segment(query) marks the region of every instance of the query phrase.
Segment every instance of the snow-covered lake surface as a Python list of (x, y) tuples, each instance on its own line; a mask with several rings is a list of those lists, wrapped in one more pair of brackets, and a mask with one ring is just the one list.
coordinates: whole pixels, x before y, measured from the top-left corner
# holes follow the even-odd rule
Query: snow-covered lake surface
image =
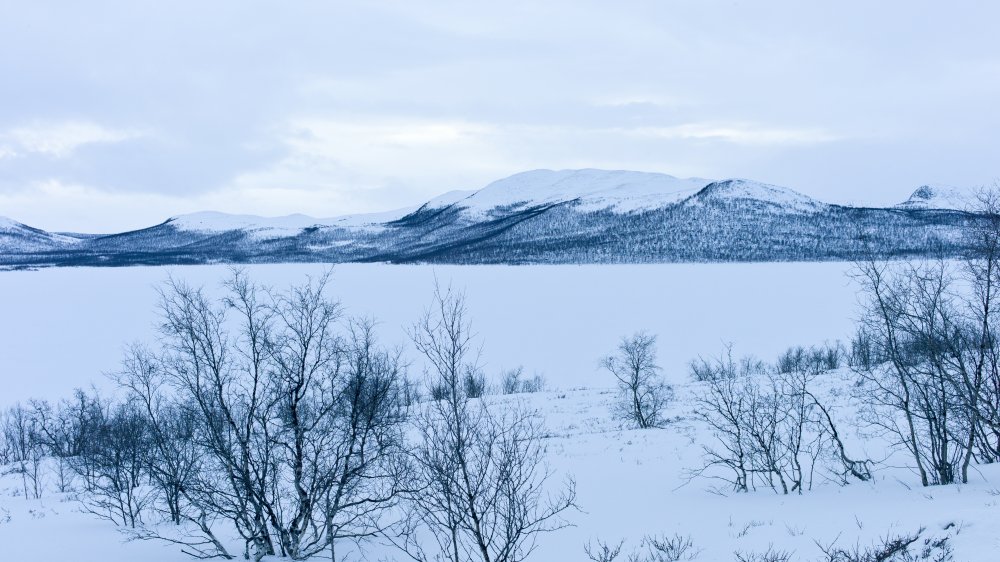
[[(659, 359), (670, 382), (686, 380), (688, 362), (699, 355), (715, 355), (730, 341), (737, 354), (751, 353), (769, 361), (789, 346), (817, 344), (850, 337), (857, 308), (856, 287), (848, 276), (851, 263), (772, 263), (591, 266), (410, 266), (352, 264), (335, 266), (331, 294), (342, 302), (348, 314), (371, 316), (380, 321), (382, 342), (402, 345), (413, 356), (406, 332), (430, 301), (435, 280), (466, 291), (469, 314), (483, 344), (483, 365), (493, 377), (502, 369), (523, 365), (527, 374), (541, 373), (553, 388), (609, 386), (608, 375), (597, 367), (601, 356), (613, 351), (620, 337), (643, 329), (659, 335)], [(118, 368), (123, 346), (132, 341), (149, 341), (155, 334), (157, 290), (169, 275), (214, 290), (229, 273), (227, 266), (192, 266), (188, 267), (60, 268), (0, 273), (0, 378), (3, 382), (2, 406), (33, 397), (59, 398), (77, 387), (107, 384), (103, 374)], [(249, 266), (253, 278), (279, 289), (323, 273), (324, 265), (281, 265)], [(415, 361), (410, 375), (420, 375), (421, 365)]]

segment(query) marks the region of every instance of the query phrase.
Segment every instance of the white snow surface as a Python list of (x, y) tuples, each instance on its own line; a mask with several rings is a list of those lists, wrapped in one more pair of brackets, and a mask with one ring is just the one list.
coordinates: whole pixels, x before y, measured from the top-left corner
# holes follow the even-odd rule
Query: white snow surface
[(659, 208), (676, 203), (709, 184), (711, 180), (696, 178), (681, 179), (666, 174), (616, 170), (581, 169), (577, 170), (537, 170), (520, 173), (494, 182), (464, 198), (457, 201), (440, 202), (432, 200), (427, 206), (438, 207), (451, 203), (464, 208), (469, 217), (481, 217), (498, 207), (517, 205), (534, 206), (577, 201), (579, 210), (588, 211), (608, 209), (620, 213)]
[(169, 220), (170, 224), (182, 230), (214, 232), (215, 231), (246, 230), (262, 234), (285, 235), (291, 236), (297, 234), (303, 229), (317, 224), (317, 219), (301, 214), (295, 214), (279, 217), (264, 217), (252, 215), (242, 215), (230, 214), (212, 211), (205, 211), (173, 217)]
[(908, 200), (897, 205), (896, 208), (913, 209), (932, 209), (955, 210), (968, 210), (975, 199), (970, 194), (954, 187), (939, 185), (924, 185), (915, 190)]
[(774, 205), (780, 209), (802, 212), (817, 212), (826, 209), (828, 205), (812, 198), (787, 188), (745, 179), (731, 179), (713, 183), (690, 199), (685, 203), (697, 205), (712, 200), (718, 201), (739, 200), (760, 201)]
[[(402, 345), (414, 376), (423, 368), (406, 339), (406, 330), (428, 304), (435, 279), (466, 291), (469, 314), (484, 350), (481, 362), (490, 377), (516, 364), (547, 377), (549, 392), (486, 399), (493, 403), (521, 401), (543, 418), (546, 456), (555, 486), (570, 474), (576, 481), (580, 511), (567, 515), (572, 527), (539, 537), (539, 546), (528, 562), (585, 560), (583, 544), (598, 539), (615, 544), (624, 539), (627, 553), (647, 534), (689, 535), (699, 553), (696, 562), (731, 561), (734, 551), (764, 551), (769, 545), (794, 552), (794, 561), (820, 560), (817, 543), (850, 547), (926, 527), (925, 537), (951, 536), (956, 562), (995, 562), (1000, 548), (1000, 466), (978, 466), (967, 485), (921, 488), (904, 455), (889, 454), (885, 440), (857, 432), (852, 373), (847, 369), (826, 374), (821, 391), (833, 408), (852, 454), (880, 460), (873, 481), (842, 487), (820, 474), (813, 490), (788, 497), (764, 490), (746, 494), (716, 493), (719, 481), (691, 475), (701, 464), (702, 445), (711, 444), (711, 433), (694, 415), (699, 385), (688, 380), (686, 363), (694, 357), (719, 353), (726, 342), (734, 342), (736, 355), (751, 353), (770, 361), (789, 345), (807, 345), (849, 337), (857, 311), (856, 290), (846, 275), (850, 265), (839, 263), (784, 263), (776, 264), (699, 264), (606, 266), (396, 266), (365, 264), (335, 266), (330, 295), (341, 300), (347, 314), (375, 316), (383, 345)], [(110, 387), (103, 374), (116, 370), (124, 345), (153, 338), (157, 287), (170, 275), (215, 292), (229, 269), (220, 265), (165, 268), (64, 268), (0, 273), (0, 343), (0, 375), (5, 384), (0, 407), (33, 397), (66, 397), (73, 387)], [(173, 545), (127, 540), (109, 523), (85, 514), (72, 495), (56, 493), (54, 476), (47, 474), (43, 499), (24, 499), (18, 475), (0, 466), (0, 538), (4, 559), (16, 562), (71, 560), (82, 562), (179, 562), (191, 560)], [(658, 334), (659, 363), (677, 395), (665, 414), (671, 421), (664, 429), (630, 430), (611, 416), (612, 382), (597, 364), (600, 357), (613, 351), (619, 337), (642, 329)], [(279, 289), (325, 271), (321, 265), (255, 265), (246, 268), (255, 280)], [(364, 544), (361, 554), (346, 542), (337, 548), (342, 560), (405, 560), (405, 556), (378, 542)], [(239, 554), (243, 546), (230, 536), (224, 540)]]
[(417, 209), (417, 207), (410, 207), (392, 211), (346, 215), (332, 218), (315, 218), (301, 213), (278, 217), (267, 217), (252, 215), (238, 215), (212, 211), (200, 212), (176, 216), (169, 219), (169, 223), (178, 229), (201, 232), (225, 232), (235, 230), (243, 230), (253, 237), (259, 239), (290, 237), (298, 235), (305, 229), (314, 227), (379, 228), (385, 223), (398, 219)]
[[(995, 562), (1000, 543), (1000, 522), (996, 492), (1000, 479), (1000, 465), (977, 466), (968, 484), (921, 489), (917, 475), (905, 467), (906, 458), (897, 454), (882, 459), (887, 449), (884, 440), (863, 437), (848, 425), (858, 412), (850, 397), (852, 376), (848, 369), (825, 374), (821, 395), (834, 412), (850, 451), (879, 458), (873, 481), (840, 486), (827, 475), (818, 473), (813, 488), (800, 495), (781, 495), (765, 489), (743, 494), (730, 493), (719, 481), (692, 475), (702, 465), (701, 446), (714, 444), (709, 428), (695, 418), (695, 398), (701, 386), (686, 381), (675, 385), (676, 398), (664, 412), (672, 421), (662, 429), (635, 430), (624, 426), (610, 415), (615, 391), (609, 387), (581, 388), (521, 395), (486, 397), (492, 408), (516, 401), (537, 412), (544, 426), (545, 461), (551, 469), (550, 491), (570, 476), (575, 480), (579, 510), (566, 514), (571, 527), (541, 536), (529, 562), (586, 560), (583, 545), (598, 539), (615, 545), (623, 539), (626, 553), (637, 547), (644, 535), (690, 536), (699, 562), (735, 561), (734, 552), (763, 552), (770, 546), (793, 553), (793, 562), (821, 561), (820, 545), (835, 544), (844, 548), (875, 543), (888, 535), (902, 535), (925, 528), (922, 538), (950, 538), (956, 562)], [(42, 500), (25, 499), (17, 475), (9, 472), (0, 477), (0, 540), (4, 546), (4, 560), (19, 562), (70, 560), (81, 562), (183, 562), (190, 559), (175, 546), (146, 541), (129, 541), (111, 524), (81, 512), (81, 504), (70, 494), (56, 493), (51, 476)], [(338, 544), (339, 560), (406, 560), (405, 555), (376, 540), (361, 544), (360, 550), (346, 540)], [(231, 552), (241, 553), (242, 542), (216, 527)]]
[[(429, 303), (436, 279), (466, 292), (475, 331), (482, 337), (484, 366), (491, 374), (522, 364), (527, 374), (542, 373), (555, 387), (598, 386), (605, 377), (598, 365), (599, 356), (612, 350), (621, 336), (643, 329), (659, 335), (661, 363), (670, 377), (684, 378), (690, 359), (718, 352), (724, 342), (734, 342), (736, 350), (772, 359), (790, 345), (807, 345), (851, 337), (856, 309), (855, 289), (847, 275), (850, 263), (806, 263), (484, 266), (344, 264), (334, 266), (330, 294), (341, 301), (347, 314), (372, 316), (379, 322), (382, 341), (404, 346), (411, 359), (416, 359), (406, 332)], [(157, 288), (171, 276), (205, 287), (209, 294), (218, 294), (222, 280), (229, 274), (229, 265), (107, 268), (61, 268), (0, 272), (0, 343), (0, 376), (5, 381), (0, 406), (33, 397), (59, 398), (72, 386), (106, 385), (104, 374), (117, 370), (124, 345), (135, 340), (150, 341), (155, 335)], [(281, 288), (321, 274), (328, 267), (322, 264), (270, 264), (245, 266), (246, 271), (265, 285)], [(412, 368), (419, 374), (422, 365), (415, 363)]]

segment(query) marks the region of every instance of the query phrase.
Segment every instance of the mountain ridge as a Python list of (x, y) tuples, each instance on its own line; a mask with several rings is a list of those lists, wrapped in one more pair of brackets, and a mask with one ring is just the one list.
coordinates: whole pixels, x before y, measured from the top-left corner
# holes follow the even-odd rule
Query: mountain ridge
[(10, 219), (0, 219), (0, 266), (167, 264), (171, 263), (244, 263), (301, 261), (369, 261), (465, 263), (577, 263), (711, 261), (753, 261), (850, 259), (860, 251), (861, 237), (877, 240), (880, 252), (887, 255), (918, 255), (945, 248), (954, 255), (963, 252), (962, 231), (976, 216), (962, 211), (952, 188), (921, 186), (904, 202), (887, 208), (853, 207), (822, 202), (791, 189), (747, 179), (679, 178), (665, 174), (619, 170), (582, 169), (578, 170), (531, 170), (497, 180), (478, 190), (449, 192), (416, 206), (385, 212), (318, 218), (297, 214), (271, 218), (209, 211), (173, 216), (154, 226), (118, 234), (66, 236), (35, 229)]

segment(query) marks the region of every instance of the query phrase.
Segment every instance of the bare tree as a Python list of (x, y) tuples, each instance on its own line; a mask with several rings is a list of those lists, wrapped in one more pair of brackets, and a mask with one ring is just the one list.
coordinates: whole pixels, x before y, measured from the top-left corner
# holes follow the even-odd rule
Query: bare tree
[(752, 414), (750, 396), (755, 389), (747, 378), (726, 377), (710, 378), (703, 393), (697, 397), (697, 409), (700, 417), (710, 429), (717, 443), (715, 447), (703, 444), (705, 466), (695, 474), (707, 474), (710, 468), (723, 468), (722, 474), (709, 476), (724, 480), (735, 492), (749, 492), (753, 483), (751, 479), (754, 473), (754, 452), (747, 429), (746, 418)]
[(656, 362), (656, 336), (644, 332), (640, 332), (630, 337), (624, 337), (619, 344), (617, 354), (608, 356), (601, 360), (601, 365), (615, 376), (619, 389), (619, 398), (615, 411), (620, 418), (628, 421), (643, 429), (661, 426), (664, 422), (663, 411), (672, 397), (672, 390), (662, 379), (659, 374), (660, 368)]
[(963, 364), (960, 312), (951, 290), (953, 279), (950, 266), (947, 262), (890, 264), (870, 261), (857, 265), (857, 276), (868, 299), (863, 318), (864, 331), (871, 336), (881, 355), (890, 360), (870, 369), (857, 369), (863, 385), (861, 396), (868, 407), (867, 421), (892, 437), (910, 453), (923, 485), (948, 484), (965, 477), (962, 467), (966, 458), (971, 428), (955, 384), (957, 374), (953, 368)]
[(744, 373), (734, 367), (724, 368), (733, 374), (706, 377), (702, 391), (697, 398), (697, 416), (708, 425), (714, 438), (714, 444), (704, 446), (705, 464), (696, 474), (720, 479), (728, 483), (735, 492), (746, 492), (763, 485), (783, 494), (800, 493), (811, 488), (818, 469), (831, 471), (845, 485), (851, 476), (863, 481), (871, 479), (870, 462), (855, 460), (848, 455), (835, 422), (832, 409), (821, 400), (815, 389), (815, 381), (823, 374), (824, 362), (804, 361), (786, 365), (785, 372)]
[(974, 457), (985, 463), (1000, 462), (1000, 343), (997, 332), (998, 299), (1000, 295), (1000, 184), (980, 191), (974, 209), (979, 220), (970, 229), (969, 239), (973, 252), (964, 262), (961, 273), (970, 289), (962, 303), (967, 312), (963, 330), (959, 333), (963, 351), (952, 368), (958, 375), (956, 383), (966, 409), (970, 429), (961, 468), (963, 482), (967, 480), (968, 468)]
[(100, 422), (88, 436), (89, 442), (83, 453), (87, 463), (81, 465), (89, 472), (90, 488), (82, 501), (87, 511), (124, 527), (135, 528), (142, 525), (144, 511), (154, 496), (146, 481), (148, 426), (144, 417), (131, 403), (127, 402), (113, 406), (108, 405)]
[(378, 535), (396, 523), (386, 517), (390, 507), (395, 507), (406, 489), (407, 466), (404, 451), (403, 423), (408, 419), (408, 405), (405, 398), (406, 382), (399, 350), (384, 350), (377, 345), (373, 320), (355, 320), (350, 322), (343, 351), (343, 382), (335, 391), (335, 409), (324, 432), (333, 442), (321, 463), (321, 472), (324, 476), (322, 506), (327, 544), (332, 560), (336, 560), (336, 540), (341, 539), (357, 540)]
[(197, 422), (191, 410), (168, 398), (163, 391), (166, 380), (159, 360), (148, 349), (134, 344), (127, 350), (122, 371), (114, 377), (118, 385), (125, 390), (128, 399), (146, 419), (148, 430), (147, 470), (151, 479), (159, 489), (159, 498), (170, 521), (179, 526), (184, 518), (185, 494), (200, 469), (200, 452), (194, 440)]
[(506, 395), (522, 392), (523, 384), (523, 367), (519, 366), (518, 367), (504, 371), (503, 372), (501, 378), (501, 392)]
[(621, 554), (624, 544), (624, 539), (615, 544), (603, 542), (597, 538), (596, 544), (589, 542), (584, 545), (584, 552), (588, 559), (594, 562), (614, 562)]
[(777, 549), (772, 545), (762, 552), (744, 552), (740, 551), (734, 552), (735, 562), (791, 562), (793, 553), (785, 550)]
[(46, 452), (41, 437), (41, 430), (39, 421), (28, 408), (18, 404), (7, 410), (3, 423), (3, 435), (9, 449), (10, 460), (15, 464), (15, 472), (21, 475), (23, 493), (25, 498), (41, 498), (43, 491), (43, 477), (41, 466)]
[(493, 412), (483, 400), (471, 400), (463, 385), (464, 375), (477, 371), (473, 334), (466, 315), (463, 295), (437, 286), (432, 305), (411, 332), (414, 344), (429, 362), (441, 395), (415, 418), (420, 438), (413, 458), (417, 492), (411, 495), (411, 522), (393, 542), (414, 559), (422, 562), (433, 560), (500, 562), (521, 562), (535, 549), (538, 536), (567, 526), (561, 514), (575, 505), (575, 486), (571, 479), (557, 495), (550, 495), (547, 484), (552, 474), (544, 463), (541, 427), (535, 413), (516, 405), (505, 407), (503, 411)]
[[(233, 271), (223, 299), (211, 300), (201, 290), (171, 279), (162, 291), (160, 348), (152, 350), (136, 346), (128, 351), (117, 381), (126, 392), (125, 412), (142, 428), (141, 467), (160, 510), (177, 528), (147, 527), (136, 530), (135, 536), (177, 543), (188, 554), (200, 558), (233, 556), (219, 539), (215, 526), (222, 521), (244, 539), (244, 557), (258, 559), (270, 554), (304, 560), (328, 549), (334, 559), (338, 539), (360, 540), (378, 534), (393, 523), (390, 510), (403, 490), (403, 425), (406, 420), (405, 377), (398, 352), (378, 346), (372, 321), (349, 321), (342, 327), (338, 304), (325, 296), (329, 274), (279, 293), (256, 285), (242, 271)], [(108, 480), (101, 462), (91, 462), (97, 475), (94, 496), (107, 495), (102, 487)], [(151, 500), (139, 504), (124, 524), (138, 527)], [(115, 451), (112, 440), (97, 449), (98, 456)]]
[[(55, 406), (44, 400), (32, 400), (30, 404), (32, 417), (37, 421), (37, 437), (47, 454), (51, 456), (54, 463), (57, 491), (61, 493), (69, 492), (73, 482), (72, 464), (74, 459), (82, 454), (87, 443), (86, 427), (73, 402), (62, 400)], [(84, 393), (78, 390), (77, 395), (78, 401)]]
[(997, 301), (1000, 284), (1000, 190), (995, 186), (980, 193), (976, 206), (970, 209), (968, 235), (969, 254), (961, 264), (941, 260), (934, 263), (887, 263), (868, 258), (855, 269), (867, 300), (853, 365), (864, 383), (870, 422), (894, 437), (897, 444), (909, 451), (923, 485), (966, 482), (972, 461), (988, 463), (1000, 460), (1000, 347), (997, 336)]
[[(272, 465), (274, 444), (263, 431), (260, 422), (271, 418), (275, 405), (268, 395), (271, 383), (267, 373), (267, 350), (266, 331), (272, 318), (260, 301), (259, 291), (239, 275), (230, 282), (231, 296), (222, 306), (213, 303), (201, 290), (171, 278), (161, 293), (161, 334), (163, 370), (179, 401), (192, 411), (199, 423), (196, 438), (202, 457), (202, 467), (188, 487), (196, 521), (210, 522), (215, 518), (229, 521), (245, 542), (245, 555), (256, 558), (275, 553), (274, 542), (268, 528), (268, 512), (273, 510), (272, 494), (273, 484)], [(238, 328), (238, 336), (232, 336), (226, 329), (228, 311), (238, 317), (232, 321)], [(213, 555), (194, 546), (201, 557)], [(229, 552), (223, 549), (218, 555), (230, 558)], [(207, 536), (215, 536), (209, 527)], [(218, 549), (210, 540), (210, 549)]]

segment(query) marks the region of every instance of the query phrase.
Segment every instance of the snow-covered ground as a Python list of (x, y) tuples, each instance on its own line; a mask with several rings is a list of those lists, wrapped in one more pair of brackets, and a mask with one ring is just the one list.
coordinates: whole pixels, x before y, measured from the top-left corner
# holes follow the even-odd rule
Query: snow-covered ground
[[(550, 391), (488, 400), (524, 400), (545, 419), (547, 459), (558, 475), (574, 475), (581, 511), (568, 515), (575, 526), (543, 537), (532, 561), (585, 560), (583, 544), (595, 539), (636, 547), (643, 534), (689, 534), (703, 561), (733, 560), (733, 551), (764, 550), (770, 545), (795, 552), (797, 560), (818, 560), (817, 543), (849, 546), (926, 527), (925, 536), (951, 536), (956, 562), (995, 562), (1000, 550), (1000, 466), (978, 467), (968, 485), (922, 488), (901, 455), (890, 457), (876, 467), (874, 481), (843, 486), (820, 479), (814, 489), (802, 495), (781, 496), (769, 491), (721, 495), (710, 490), (719, 482), (689, 476), (701, 463), (701, 447), (712, 440), (708, 430), (693, 415), (699, 385), (688, 381), (686, 363), (697, 356), (719, 353), (724, 342), (734, 342), (736, 354), (752, 353), (768, 361), (789, 346), (849, 338), (856, 313), (855, 289), (847, 275), (850, 264), (800, 264), (506, 267), (336, 266), (333, 287), (349, 313), (371, 315), (381, 320), (383, 342), (406, 345), (405, 329), (428, 303), (435, 278), (467, 290), (469, 313), (484, 344), (483, 361), (490, 375), (517, 364), (546, 376)], [(115, 369), (125, 342), (152, 337), (157, 286), (168, 274), (213, 288), (226, 273), (225, 266), (181, 268), (63, 269), (0, 273), (0, 375), (4, 383), (2, 406), (34, 396), (59, 398), (75, 387), (104, 383), (100, 373)], [(52, 477), (43, 500), (25, 500), (17, 476), (0, 476), (0, 550), (4, 561), (64, 560), (106, 562), (187, 560), (175, 547), (147, 542), (125, 542), (112, 525), (85, 515), (71, 498), (54, 492)], [(596, 365), (600, 356), (612, 351), (619, 337), (643, 328), (659, 335), (659, 361), (678, 395), (666, 414), (673, 421), (662, 429), (626, 429), (610, 415), (611, 381)], [(879, 439), (856, 434), (851, 372), (844, 370), (823, 376), (825, 394), (835, 408), (850, 449), (859, 456), (883, 459), (887, 446)], [(322, 272), (323, 267), (278, 265), (249, 268), (256, 279), (279, 287)], [(367, 560), (405, 559), (386, 547), (368, 545)]]
[[(626, 551), (648, 534), (678, 534), (691, 537), (700, 561), (731, 561), (735, 551), (764, 551), (770, 546), (794, 552), (796, 561), (820, 560), (816, 542), (846, 547), (871, 544), (886, 536), (907, 534), (925, 528), (924, 537), (950, 537), (957, 562), (995, 562), (1000, 546), (1000, 466), (980, 467), (968, 485), (922, 488), (913, 472), (893, 465), (902, 464), (903, 457), (891, 458), (876, 467), (874, 481), (841, 486), (818, 477), (814, 489), (801, 495), (779, 495), (767, 490), (744, 494), (720, 494), (713, 490), (719, 483), (705, 478), (692, 478), (690, 472), (700, 466), (701, 445), (711, 443), (711, 435), (693, 416), (693, 395), (700, 389), (697, 384), (676, 385), (677, 397), (666, 414), (675, 419), (663, 429), (625, 430), (608, 412), (614, 393), (607, 387), (488, 398), (493, 401), (524, 400), (545, 419), (547, 458), (557, 477), (571, 474), (576, 480), (580, 510), (567, 516), (575, 526), (542, 537), (532, 561), (586, 560), (582, 548), (587, 541), (626, 542)], [(146, 561), (182, 561), (188, 559), (171, 546), (141, 541), (126, 542), (112, 525), (80, 512), (79, 504), (50, 490), (42, 500), (24, 500), (16, 476), (0, 477), (0, 540), (6, 561), (66, 560), (103, 562)], [(850, 371), (826, 374), (827, 397), (831, 397), (843, 430), (855, 414), (848, 393), (840, 392), (850, 386)], [(847, 436), (849, 448), (880, 457), (885, 445), (877, 440), (862, 440), (851, 430)], [(366, 560), (402, 560), (406, 557), (378, 543), (363, 546)], [(355, 552), (348, 560), (362, 560)]]

